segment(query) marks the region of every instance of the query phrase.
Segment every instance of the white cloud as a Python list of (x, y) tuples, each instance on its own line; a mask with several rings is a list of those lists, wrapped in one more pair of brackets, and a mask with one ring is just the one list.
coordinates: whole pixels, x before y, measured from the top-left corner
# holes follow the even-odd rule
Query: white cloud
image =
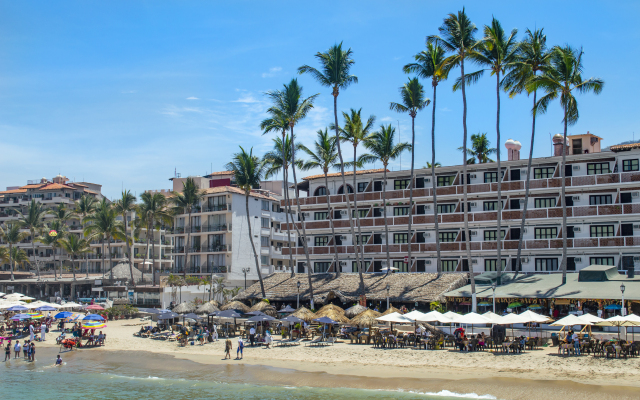
[(448, 112), (452, 111), (452, 110), (446, 107), (442, 107), (444, 108), (440, 108), (440, 111), (444, 112)]
[(123, 90), (125, 91), (121, 91), (121, 93), (126, 94), (138, 93), (137, 92), (137, 90)]
[(199, 98), (192, 96), (185, 99), (189, 100), (199, 100)]
[(379, 120), (382, 122), (389, 122), (393, 120), (391, 117), (384, 117)]
[(258, 101), (253, 95), (249, 94), (243, 94), (245, 95), (241, 95), (238, 99), (233, 101), (233, 102), (242, 103), (257, 103)]
[(282, 68), (280, 67), (271, 67), (268, 72), (265, 72), (261, 74), (262, 78), (268, 78), (273, 77), (277, 75), (277, 73), (282, 71)]

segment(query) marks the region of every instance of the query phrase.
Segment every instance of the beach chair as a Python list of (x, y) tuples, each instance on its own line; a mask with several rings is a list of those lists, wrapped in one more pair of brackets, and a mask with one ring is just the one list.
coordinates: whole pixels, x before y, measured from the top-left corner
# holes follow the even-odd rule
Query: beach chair
[(337, 341), (337, 337), (330, 337), (326, 340), (326, 344), (328, 345), (331, 344), (333, 346)]
[(318, 346), (320, 342), (321, 344), (322, 338), (320, 335), (319, 337), (312, 339), (310, 342), (306, 343), (306, 346), (312, 347), (313, 346)]

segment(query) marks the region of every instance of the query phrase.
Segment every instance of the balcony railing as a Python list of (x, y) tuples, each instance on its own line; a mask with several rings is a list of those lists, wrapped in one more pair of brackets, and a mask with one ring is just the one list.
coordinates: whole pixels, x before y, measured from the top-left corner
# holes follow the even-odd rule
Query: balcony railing
[[(186, 272), (189, 274), (201, 274), (222, 273), (226, 273), (230, 272), (230, 266), (223, 266), (212, 264), (206, 263), (200, 266), (189, 266)], [(184, 273), (185, 271), (184, 265), (179, 267), (174, 267), (173, 270), (174, 273)]]
[(208, 206), (203, 206), (202, 208), (202, 212), (208, 212), (225, 211), (229, 209), (230, 209), (230, 205), (224, 204), (220, 205)]

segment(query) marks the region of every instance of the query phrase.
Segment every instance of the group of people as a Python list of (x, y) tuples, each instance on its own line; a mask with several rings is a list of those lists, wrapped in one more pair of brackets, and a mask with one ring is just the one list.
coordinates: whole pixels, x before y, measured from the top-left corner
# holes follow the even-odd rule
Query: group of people
[[(30, 340), (26, 340), (22, 346), (19, 340), (17, 340), (13, 346), (14, 355), (14, 359), (20, 358), (21, 351), (22, 351), (24, 359), (31, 362), (35, 361), (35, 356), (36, 348), (35, 343)], [(4, 361), (11, 360), (11, 349), (12, 347), (11, 340), (9, 340), (5, 348), (5, 357)]]
[[(567, 344), (571, 346), (572, 344), (574, 351), (574, 355), (580, 355), (580, 345), (581, 347), (580, 339), (578, 333), (570, 329), (563, 341), (563, 344)], [(562, 346), (562, 352), (564, 356), (564, 353), (569, 354), (570, 352), (568, 347)]]

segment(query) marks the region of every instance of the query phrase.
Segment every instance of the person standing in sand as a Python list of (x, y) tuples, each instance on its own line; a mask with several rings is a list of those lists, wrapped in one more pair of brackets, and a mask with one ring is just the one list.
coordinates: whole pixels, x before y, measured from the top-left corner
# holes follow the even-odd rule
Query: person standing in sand
[(228, 337), (225, 342), (225, 361), (227, 358), (231, 359), (230, 351), (232, 350), (232, 343), (230, 339)]
[(41, 332), (41, 341), (45, 341), (46, 328), (46, 324), (42, 323), (40, 328)]
[(29, 324), (30, 340), (32, 343), (35, 339), (35, 334), (33, 324)]
[(239, 336), (238, 341), (237, 355), (236, 360), (244, 359), (243, 358), (243, 353), (244, 343), (241, 336), (240, 338)]

